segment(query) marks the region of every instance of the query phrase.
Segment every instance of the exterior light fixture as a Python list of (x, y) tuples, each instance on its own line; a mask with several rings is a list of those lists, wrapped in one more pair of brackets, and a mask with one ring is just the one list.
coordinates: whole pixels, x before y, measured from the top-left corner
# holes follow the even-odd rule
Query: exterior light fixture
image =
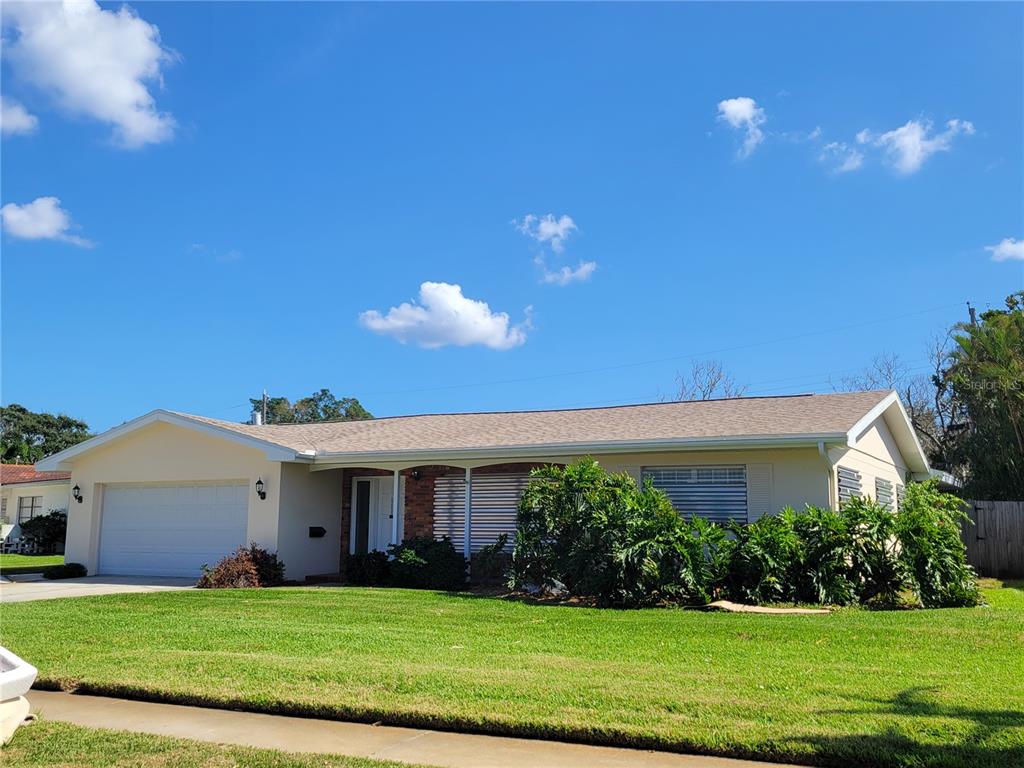
[(412, 480), (417, 481), (422, 477), (421, 471), (417, 469), (412, 471), (409, 476)]
[(261, 477), (256, 481), (255, 488), (257, 494), (261, 500), (266, 500), (266, 493), (264, 489), (264, 484)]
[(79, 485), (76, 484), (72, 489), (72, 495), (76, 502), (82, 503), (83, 499)]

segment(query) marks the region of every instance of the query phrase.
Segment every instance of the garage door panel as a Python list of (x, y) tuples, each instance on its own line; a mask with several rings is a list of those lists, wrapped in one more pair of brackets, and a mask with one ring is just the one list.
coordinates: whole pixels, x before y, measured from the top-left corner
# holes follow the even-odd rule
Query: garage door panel
[(204, 564), (212, 565), (246, 541), (248, 510), (248, 489), (246, 484), (224, 483), (222, 484), (109, 487), (105, 490), (101, 526), (99, 571), (105, 574), (198, 576)]

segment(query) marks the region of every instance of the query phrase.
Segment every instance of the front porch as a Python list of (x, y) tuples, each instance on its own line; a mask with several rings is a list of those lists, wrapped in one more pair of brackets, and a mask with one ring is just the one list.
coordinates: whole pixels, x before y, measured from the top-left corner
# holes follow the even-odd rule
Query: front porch
[(350, 555), (386, 550), (388, 546), (412, 537), (449, 537), (456, 549), (469, 559), (484, 546), (494, 544), (503, 533), (508, 535), (510, 549), (514, 533), (519, 499), (526, 486), (530, 470), (547, 462), (516, 462), (471, 466), (457, 466), (446, 464), (429, 464), (397, 468), (371, 467), (346, 467), (341, 470), (341, 562)]

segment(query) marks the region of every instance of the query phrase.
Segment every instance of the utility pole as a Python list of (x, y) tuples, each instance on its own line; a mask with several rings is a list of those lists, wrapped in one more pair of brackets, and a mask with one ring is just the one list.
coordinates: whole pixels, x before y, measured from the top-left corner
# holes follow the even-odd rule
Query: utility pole
[(262, 423), (267, 425), (267, 410), (268, 398), (266, 389), (264, 388), (262, 395)]
[(968, 300), (967, 304), (969, 315), (969, 321), (972, 326), (977, 326), (976, 310)]

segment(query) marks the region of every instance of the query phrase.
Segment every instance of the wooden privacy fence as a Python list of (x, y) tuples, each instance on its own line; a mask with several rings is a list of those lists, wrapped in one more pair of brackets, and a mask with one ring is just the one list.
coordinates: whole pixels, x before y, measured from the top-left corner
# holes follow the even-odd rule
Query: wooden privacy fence
[(980, 575), (1007, 578), (1024, 578), (1024, 501), (965, 501), (965, 510), (970, 520), (964, 522), (961, 533), (965, 546), (968, 561)]

